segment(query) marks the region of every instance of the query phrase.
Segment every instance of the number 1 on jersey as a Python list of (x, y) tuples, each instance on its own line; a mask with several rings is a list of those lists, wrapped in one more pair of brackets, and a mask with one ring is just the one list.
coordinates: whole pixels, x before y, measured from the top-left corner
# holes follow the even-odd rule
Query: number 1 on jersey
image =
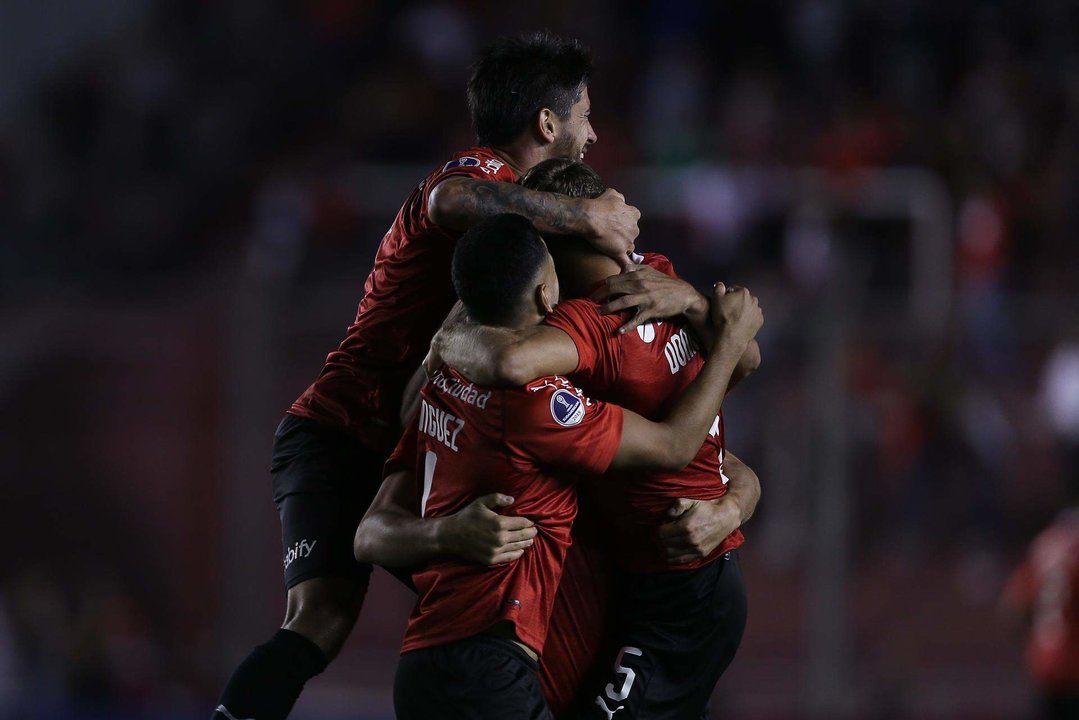
[(438, 457), (436, 453), (429, 450), (425, 456), (425, 465), (422, 498), (421, 496), (420, 516), (424, 517), (427, 503), (432, 489), (433, 479)]

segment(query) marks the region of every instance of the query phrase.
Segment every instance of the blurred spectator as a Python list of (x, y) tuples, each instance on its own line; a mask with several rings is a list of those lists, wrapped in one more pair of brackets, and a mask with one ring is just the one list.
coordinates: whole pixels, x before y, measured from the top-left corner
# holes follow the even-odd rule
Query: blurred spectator
[(1026, 659), (1028, 670), (1040, 694), (1041, 716), (1047, 720), (1073, 720), (1079, 716), (1079, 478), (1073, 478), (1072, 505), (1059, 513), (1051, 525), (1034, 539), (1024, 562), (1011, 578), (1006, 588), (1005, 601), (1008, 607), (1021, 616), (1027, 633)]

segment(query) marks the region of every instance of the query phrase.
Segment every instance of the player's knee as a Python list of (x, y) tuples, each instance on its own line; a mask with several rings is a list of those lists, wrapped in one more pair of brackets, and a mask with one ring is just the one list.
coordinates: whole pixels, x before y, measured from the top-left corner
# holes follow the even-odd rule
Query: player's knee
[(301, 605), (287, 616), (284, 628), (301, 634), (319, 646), (328, 661), (335, 657), (349, 636), (359, 614), (360, 604), (347, 602), (330, 602), (323, 600), (316, 600)]
[(329, 657), (335, 655), (349, 635), (361, 609), (367, 588), (367, 577), (351, 579), (320, 579), (303, 583), (290, 590), (284, 628), (300, 633), (320, 646)]

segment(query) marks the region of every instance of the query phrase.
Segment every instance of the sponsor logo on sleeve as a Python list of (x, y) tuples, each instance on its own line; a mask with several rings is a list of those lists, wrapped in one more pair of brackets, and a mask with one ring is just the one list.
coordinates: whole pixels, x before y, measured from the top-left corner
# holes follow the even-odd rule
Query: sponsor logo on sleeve
[(551, 411), (553, 419), (560, 425), (566, 427), (577, 425), (583, 420), (585, 413), (585, 406), (583, 401), (571, 391), (559, 388), (551, 397)]
[(481, 164), (479, 159), (471, 156), (463, 156), (447, 163), (443, 168), (443, 172), (460, 167), (475, 167)]

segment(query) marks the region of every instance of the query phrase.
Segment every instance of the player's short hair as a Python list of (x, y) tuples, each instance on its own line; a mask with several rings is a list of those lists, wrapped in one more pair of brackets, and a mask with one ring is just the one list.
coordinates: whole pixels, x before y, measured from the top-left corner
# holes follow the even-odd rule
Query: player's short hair
[(607, 189), (597, 172), (585, 163), (563, 158), (555, 158), (540, 163), (529, 170), (519, 178), (518, 183), (522, 186), (533, 190), (557, 193), (576, 198), (597, 198)]
[(467, 101), (479, 144), (496, 146), (510, 143), (523, 133), (540, 109), (549, 108), (561, 118), (566, 118), (579, 100), (592, 72), (592, 53), (577, 40), (558, 37), (547, 30), (514, 37), (505, 35), (483, 51), (475, 65), (467, 90)]
[(471, 319), (484, 325), (505, 325), (513, 323), (520, 315), (534, 288), (537, 277), (547, 261), (548, 253), (543, 239), (533, 224), (521, 215), (505, 213), (488, 218), (471, 227), (457, 242), (453, 257), (451, 274), (454, 287)]

